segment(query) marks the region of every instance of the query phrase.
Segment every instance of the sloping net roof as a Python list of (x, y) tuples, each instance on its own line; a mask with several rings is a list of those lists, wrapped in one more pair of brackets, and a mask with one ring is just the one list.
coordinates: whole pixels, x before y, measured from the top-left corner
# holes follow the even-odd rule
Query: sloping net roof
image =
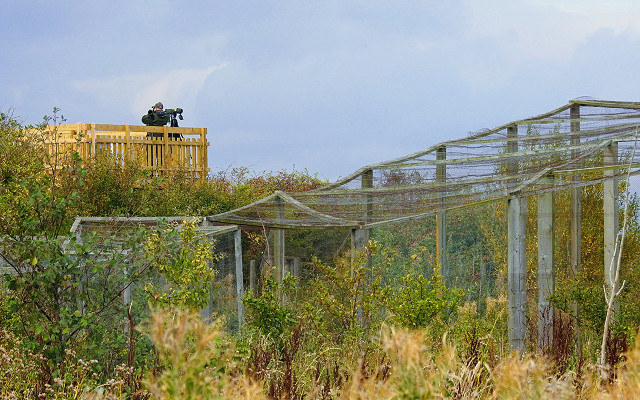
[(459, 139), (444, 142), (407, 156), (364, 167), (343, 179), (314, 191), (294, 193), (277, 192), (270, 196), (254, 203), (228, 212), (209, 217), (209, 221), (279, 228), (296, 227), (322, 227), (337, 226), (366, 228), (436, 214), (443, 211), (516, 196), (525, 196), (594, 184), (613, 178), (621, 178), (640, 172), (640, 151), (634, 151), (640, 125), (640, 103), (588, 100), (579, 99), (548, 113), (511, 123)]

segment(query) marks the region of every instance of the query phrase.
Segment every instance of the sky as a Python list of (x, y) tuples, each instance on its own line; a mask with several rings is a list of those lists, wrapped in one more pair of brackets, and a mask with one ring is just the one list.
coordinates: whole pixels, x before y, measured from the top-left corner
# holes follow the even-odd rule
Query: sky
[(207, 127), (209, 166), (213, 175), (244, 167), (256, 172), (305, 171), (331, 182), (348, 175), (360, 167), (409, 154), (442, 142), (556, 109), (574, 98), (588, 97), (607, 100), (640, 101), (640, 0), (538, 0), (425, 0), (421, 1), (343, 0), (226, 0), (138, 1), (134, 0), (82, 1), (0, 0), (0, 112), (9, 112), (24, 124), (38, 123), (56, 107), (69, 123), (141, 124), (140, 117), (159, 100), (168, 108), (184, 108), (182, 126)]

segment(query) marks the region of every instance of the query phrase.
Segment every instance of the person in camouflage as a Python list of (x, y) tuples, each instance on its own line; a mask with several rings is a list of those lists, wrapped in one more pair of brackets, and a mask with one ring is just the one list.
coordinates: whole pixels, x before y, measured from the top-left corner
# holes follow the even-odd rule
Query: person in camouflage
[[(162, 102), (157, 102), (141, 119), (144, 124), (148, 126), (165, 126), (171, 117), (164, 111)], [(145, 146), (147, 147), (147, 159), (150, 166), (158, 166), (163, 164), (163, 145), (159, 143), (156, 143)], [(148, 132), (147, 137), (153, 140), (164, 137), (163, 133), (159, 132)]]
[[(170, 118), (168, 114), (163, 110), (163, 105), (161, 102), (157, 102), (148, 113), (143, 116), (141, 120), (145, 125), (152, 126), (161, 126), (166, 125)], [(159, 135), (155, 134), (151, 136), (157, 136)], [(159, 136), (162, 136), (160, 133)]]

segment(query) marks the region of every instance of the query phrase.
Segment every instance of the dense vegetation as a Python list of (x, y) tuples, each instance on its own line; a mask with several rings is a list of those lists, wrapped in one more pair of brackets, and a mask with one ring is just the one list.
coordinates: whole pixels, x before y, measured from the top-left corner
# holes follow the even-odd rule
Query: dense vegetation
[[(203, 321), (197, 312), (205, 305), (205, 292), (217, 272), (207, 267), (219, 257), (188, 222), (180, 231), (164, 224), (153, 230), (127, 230), (112, 238), (95, 234), (80, 242), (67, 232), (75, 216), (170, 216), (211, 215), (247, 204), (276, 190), (304, 191), (325, 183), (305, 171), (255, 174), (241, 167), (194, 182), (179, 172), (153, 179), (133, 161), (121, 166), (105, 156), (83, 161), (71, 153), (54, 159), (44, 151), (38, 127), (25, 127), (4, 113), (0, 118), (0, 255), (15, 273), (4, 276), (0, 296), (0, 398), (187, 399), (226, 398), (289, 398), (293, 399), (360, 398), (626, 398), (640, 390), (640, 349), (633, 343), (640, 320), (638, 201), (632, 198), (631, 222), (623, 260), (623, 277), (626, 281), (608, 352), (613, 374), (606, 380), (595, 369), (598, 341), (602, 334), (605, 305), (602, 293), (602, 189), (595, 186), (583, 191), (583, 270), (580, 276), (569, 274), (566, 194), (557, 194), (556, 277), (554, 345), (541, 350), (536, 347), (535, 242), (529, 243), (529, 354), (509, 354), (505, 292), (506, 248), (503, 205), (496, 204), (448, 214), (448, 257), (451, 274), (444, 280), (435, 265), (434, 225), (430, 219), (374, 230), (368, 245), (352, 260), (340, 229), (288, 233), (293, 248), (308, 259), (301, 278), (288, 277), (281, 285), (263, 274), (258, 291), (244, 298), (248, 324), (241, 330), (230, 329), (229, 316), (221, 312), (211, 321)], [(262, 232), (246, 232), (246, 254), (256, 256), (266, 244)], [(131, 307), (125, 308), (121, 299), (126, 286), (137, 287)], [(530, 203), (530, 236), (535, 237), (535, 198)], [(578, 304), (580, 319), (571, 314)]]

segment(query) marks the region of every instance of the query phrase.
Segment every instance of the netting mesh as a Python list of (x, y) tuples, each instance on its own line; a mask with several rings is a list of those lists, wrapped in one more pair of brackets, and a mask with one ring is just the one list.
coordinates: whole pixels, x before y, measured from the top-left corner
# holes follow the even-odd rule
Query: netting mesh
[(640, 103), (587, 100), (575, 100), (564, 106), (543, 115), (509, 123), (495, 129), (476, 133), (465, 138), (440, 143), (425, 150), (400, 158), (364, 167), (338, 182), (313, 191), (297, 193), (278, 192), (253, 204), (207, 218), (218, 222), (279, 228), (334, 226), (368, 228), (514, 196), (526, 196), (593, 184), (639, 172), (640, 152), (634, 151), (640, 125)]

